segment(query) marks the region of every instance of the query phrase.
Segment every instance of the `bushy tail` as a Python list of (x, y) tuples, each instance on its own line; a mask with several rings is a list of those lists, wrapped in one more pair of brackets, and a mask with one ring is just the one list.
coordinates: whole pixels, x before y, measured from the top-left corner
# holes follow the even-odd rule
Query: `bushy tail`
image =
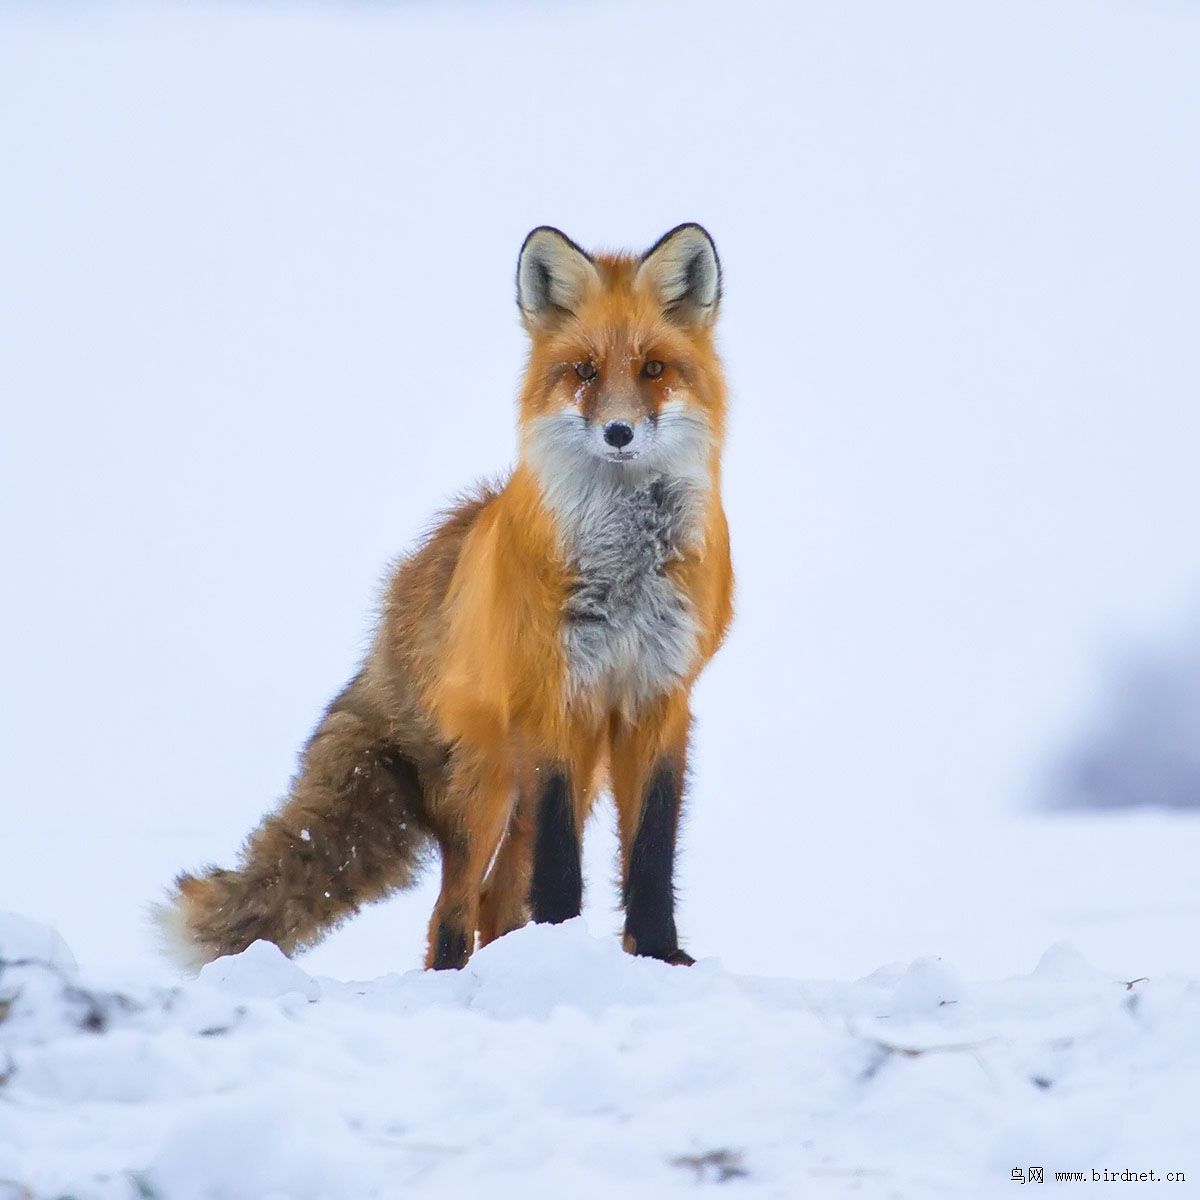
[(415, 766), (382, 739), (358, 713), (339, 707), (340, 699), (331, 708), (305, 749), (301, 768), (281, 809), (264, 820), (244, 845), (238, 870), (209, 869), (200, 875), (181, 874), (169, 901), (154, 914), (170, 955), (183, 965), (194, 968), (219, 956), (239, 952), (259, 938), (272, 941), (288, 954), (311, 945), (357, 909), (413, 882), (429, 840), (421, 820), (421, 792)]

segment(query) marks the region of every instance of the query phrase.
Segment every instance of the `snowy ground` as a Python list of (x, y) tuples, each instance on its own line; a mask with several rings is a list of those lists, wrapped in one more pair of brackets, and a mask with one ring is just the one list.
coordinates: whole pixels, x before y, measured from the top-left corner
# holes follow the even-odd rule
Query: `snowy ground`
[[(527, 928), (482, 951), (463, 972), (392, 974), (361, 984), (311, 978), (266, 942), (207, 967), (195, 984), (126, 994), (88, 990), (64, 962), (7, 966), (0, 985), (14, 999), (0, 1030), (5, 1066), (0, 1179), (22, 1180), (28, 1191), (0, 1182), (0, 1195), (112, 1200), (248, 1197), (317, 1200), (397, 1196), (682, 1197), (719, 1182), (746, 1196), (980, 1197), (1011, 1193), (1013, 1169), (1042, 1168), (1053, 1191), (1055, 1171), (1184, 1172), (1165, 1194), (1186, 1194), (1200, 1106), (1200, 986), (1184, 977), (1119, 980), (1062, 945), (1049, 948), (1031, 972), (999, 981), (967, 982), (942, 959), (887, 965), (853, 984), (739, 977), (707, 962), (688, 972), (625, 956), (612, 940), (590, 937), (581, 920), (559, 928)], [(0, 927), (5, 957), (35, 949), (33, 932), (10, 922)]]
[[(747, 939), (775, 944), (775, 976), (734, 974), (712, 957), (687, 970), (629, 958), (603, 927), (527, 928), (480, 952), (462, 973), (380, 973), (403, 964), (378, 917), (405, 904), (415, 925), (425, 914), (415, 896), (360, 917), (357, 937), (373, 937), (378, 977), (356, 984), (308, 974), (265, 943), (204, 969), (198, 982), (169, 982), (144, 967), (75, 970), (64, 942), (13, 917), (0, 922), (0, 1182), (0, 1199), (363, 1200), (394, 1197), (683, 1196), (720, 1181), (748, 1194), (776, 1197), (987, 1197), (1013, 1188), (1012, 1169), (1062, 1171), (1122, 1170), (1185, 1173), (1168, 1195), (1196, 1186), (1200, 1073), (1200, 909), (1194, 884), (1200, 827), (1143, 814), (1133, 818), (996, 823), (988, 841), (969, 847), (958, 830), (925, 849), (819, 866), (788, 885), (816, 902), (747, 911), (741, 875), (731, 875), (728, 911), (746, 922)], [(857, 960), (866, 950), (875, 968), (855, 982), (816, 979), (796, 963)], [(688, 929), (692, 950), (738, 938), (716, 914)]]
[[(1102, 722), (1108, 666), (1139, 642), (1168, 645), (1193, 617), (1200, 570), (1196, 330), (1200, 322), (1199, 8), (1172, 0), (872, 0), (862, 3), (23, 4), (0, 0), (0, 521), (7, 573), (0, 594), (0, 907), (58, 929), (79, 961), (78, 988), (130, 998), (98, 1000), (102, 1029), (77, 1028), (92, 1003), (37, 967), (6, 967), (0, 987), (19, 994), (0, 1025), (0, 1174), (41, 1200), (131, 1195), (130, 1172), (166, 1200), (331, 1197), (689, 1194), (720, 1172), (671, 1162), (727, 1149), (746, 1170), (724, 1184), (777, 1196), (985, 1196), (1018, 1166), (1199, 1172), (1195, 981), (1200, 979), (1200, 822), (1186, 814), (1033, 815), (1061, 755)], [(381, 571), (452, 494), (512, 460), (514, 391), (523, 349), (511, 294), (515, 253), (528, 227), (550, 220), (585, 244), (642, 246), (687, 218), (710, 226), (726, 266), (721, 336), (733, 391), (725, 486), (739, 580), (737, 626), (697, 693), (696, 760), (681, 867), (681, 928), (701, 967), (675, 973), (616, 954), (611, 813), (589, 829), (587, 929), (524, 932), (452, 978), (398, 975), (418, 964), (434, 881), (363, 914), (302, 960), (320, 999), (239, 996), (236, 979), (180, 985), (157, 956), (143, 913), (179, 868), (229, 860), (249, 826), (285, 787), (299, 742), (358, 661)], [(271, 962), (253, 960), (239, 977), (271, 992)]]

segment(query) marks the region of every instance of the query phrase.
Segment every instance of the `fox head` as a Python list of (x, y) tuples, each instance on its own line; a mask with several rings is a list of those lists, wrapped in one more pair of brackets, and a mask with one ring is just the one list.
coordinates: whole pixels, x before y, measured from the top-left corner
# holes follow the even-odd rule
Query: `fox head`
[(526, 237), (517, 265), (517, 298), (522, 320), (532, 342), (521, 398), (521, 455), (544, 481), (571, 473), (600, 474), (616, 482), (666, 475), (702, 482), (716, 472), (724, 429), (725, 385), (712, 334), (721, 295), (721, 269), (713, 240), (700, 225), (683, 224), (670, 231), (642, 255), (587, 253), (556, 228), (539, 226)]

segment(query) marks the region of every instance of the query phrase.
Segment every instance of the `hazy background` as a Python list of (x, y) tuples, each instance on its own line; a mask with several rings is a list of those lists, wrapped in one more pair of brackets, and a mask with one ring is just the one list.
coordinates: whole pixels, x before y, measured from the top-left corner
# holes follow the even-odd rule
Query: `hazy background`
[[(726, 267), (721, 339), (733, 392), (725, 487), (738, 571), (738, 624), (698, 690), (695, 774), (682, 865), (683, 927), (691, 950), (748, 971), (844, 975), (921, 953), (949, 953), (970, 970), (1026, 970), (1049, 939), (1070, 934), (1088, 951), (1195, 969), (1199, 828), (1188, 816), (1034, 817), (1064, 760), (1105, 727), (1121, 661), (1154, 644), (1170, 668), (1194, 625), (1200, 576), (1197, 357), (1200, 304), (1200, 9), (1185, 2), (702, 3), (0, 5), (0, 460), (4, 554), (0, 905), (58, 925), (89, 965), (143, 969), (155, 955), (141, 912), (179, 868), (224, 861), (286, 785), (300, 743), (364, 650), (384, 569), (458, 490), (511, 464), (523, 343), (513, 299), (514, 258), (529, 227), (553, 222), (586, 246), (644, 247), (680, 220), (711, 229)], [(362, 916), (309, 957), (308, 970), (369, 976), (418, 964), (433, 882)], [(616, 927), (608, 810), (589, 841), (589, 917), (596, 932)]]

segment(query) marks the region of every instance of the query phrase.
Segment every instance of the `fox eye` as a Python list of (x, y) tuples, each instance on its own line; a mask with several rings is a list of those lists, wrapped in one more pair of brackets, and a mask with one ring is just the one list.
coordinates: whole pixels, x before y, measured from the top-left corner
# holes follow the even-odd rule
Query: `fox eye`
[(595, 379), (598, 373), (597, 369), (594, 363), (589, 360), (575, 365), (575, 371), (580, 380), (584, 382), (589, 382)]
[(661, 361), (655, 360), (651, 360), (646, 362), (643, 369), (643, 373), (647, 378), (656, 379), (662, 375), (664, 370), (664, 365)]

